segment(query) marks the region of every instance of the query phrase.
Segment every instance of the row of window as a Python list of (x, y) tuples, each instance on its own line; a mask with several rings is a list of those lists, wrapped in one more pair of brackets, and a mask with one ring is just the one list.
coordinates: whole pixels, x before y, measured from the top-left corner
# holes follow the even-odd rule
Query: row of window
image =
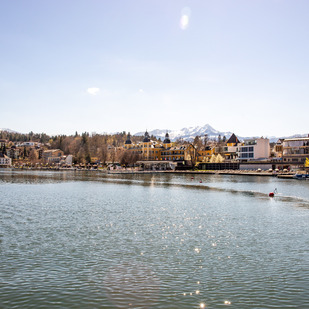
[(254, 156), (254, 154), (252, 153), (241, 153), (240, 156), (240, 158), (253, 158)]
[(240, 147), (240, 152), (253, 152), (254, 151), (254, 147), (242, 147), (241, 149)]
[(174, 154), (178, 155), (182, 154), (183, 156), (184, 152), (185, 151), (173, 151), (169, 152), (161, 152), (161, 155), (169, 155)]
[(286, 162), (302, 162), (303, 160), (302, 159), (294, 158), (290, 159), (284, 158), (283, 161)]
[(284, 149), (283, 151), (283, 155), (296, 154), (309, 154), (309, 149)]
[(283, 142), (283, 147), (304, 147), (309, 146), (309, 141), (305, 142), (307, 141), (303, 142), (305, 141), (290, 141), (286, 142)]
[(169, 160), (176, 161), (184, 161), (184, 157), (167, 157), (162, 160), (166, 160), (171, 161)]

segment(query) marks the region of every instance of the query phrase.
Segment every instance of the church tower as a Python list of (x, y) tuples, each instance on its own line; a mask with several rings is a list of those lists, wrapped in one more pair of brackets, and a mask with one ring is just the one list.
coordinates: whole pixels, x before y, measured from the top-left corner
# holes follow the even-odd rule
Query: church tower
[(142, 144), (142, 150), (143, 158), (147, 160), (149, 160), (150, 154), (151, 142), (149, 134), (146, 130)]
[(125, 143), (125, 149), (130, 149), (132, 145), (131, 137), (130, 132), (129, 132), (127, 136), (127, 139)]
[(168, 132), (167, 132), (165, 136), (165, 138), (163, 142), (163, 145), (165, 149), (167, 149), (171, 147), (172, 145), (171, 141), (170, 140)]

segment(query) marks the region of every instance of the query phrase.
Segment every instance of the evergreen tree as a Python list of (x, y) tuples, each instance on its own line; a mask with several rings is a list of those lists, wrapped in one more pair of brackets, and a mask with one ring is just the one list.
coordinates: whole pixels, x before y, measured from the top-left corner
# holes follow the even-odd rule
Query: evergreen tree
[(4, 143), (3, 146), (1, 150), (1, 153), (4, 155), (6, 155), (6, 147)]

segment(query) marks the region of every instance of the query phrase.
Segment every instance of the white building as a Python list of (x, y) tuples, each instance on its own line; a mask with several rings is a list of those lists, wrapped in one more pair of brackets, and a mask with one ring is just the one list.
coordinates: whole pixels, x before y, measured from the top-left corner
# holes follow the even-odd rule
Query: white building
[(260, 138), (243, 141), (245, 142), (243, 143), (237, 147), (238, 160), (242, 161), (257, 160), (265, 159), (269, 159), (270, 153), (270, 148), (269, 139), (265, 138)]
[(34, 144), (38, 144), (34, 142), (24, 142), (21, 144), (17, 146), (24, 147), (33, 147), (36, 145)]

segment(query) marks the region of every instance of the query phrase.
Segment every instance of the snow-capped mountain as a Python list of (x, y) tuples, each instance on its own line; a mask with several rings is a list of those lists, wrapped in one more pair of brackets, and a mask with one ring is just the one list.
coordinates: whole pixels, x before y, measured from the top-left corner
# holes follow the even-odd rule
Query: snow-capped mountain
[[(232, 134), (232, 132), (219, 131), (215, 129), (208, 124), (202, 126), (197, 126), (193, 127), (183, 128), (179, 130), (163, 130), (159, 129), (153, 130), (148, 132), (149, 134), (161, 139), (164, 140), (166, 132), (168, 132), (171, 140), (175, 141), (178, 139), (189, 140), (193, 140), (195, 136), (199, 136), (203, 137), (207, 134), (209, 140), (218, 139), (218, 136), (221, 135), (221, 137), (225, 136), (227, 140)], [(294, 134), (296, 135), (281, 137), (282, 138), (308, 137), (308, 134)], [(249, 137), (244, 137), (237, 135), (237, 132), (234, 132), (241, 141), (260, 137), (261, 136)], [(277, 142), (279, 137), (271, 136), (263, 136), (268, 138), (270, 142)], [(139, 136), (143, 136), (146, 132), (138, 132), (133, 135)]]
[(19, 132), (6, 128), (0, 128), (0, 132), (3, 131), (5, 131), (11, 133), (17, 133)]
[[(168, 130), (169, 136), (172, 141), (179, 139), (189, 140), (194, 139), (195, 136), (200, 136), (204, 137), (207, 133), (208, 138), (211, 139), (217, 139), (220, 134), (222, 138), (224, 135), (227, 139), (231, 136), (232, 132), (224, 132), (216, 130), (208, 124), (207, 124), (203, 126), (197, 126), (193, 127), (183, 128), (179, 130)], [(167, 131), (167, 130), (163, 130), (158, 129), (147, 132), (150, 133), (148, 134), (158, 137), (156, 138), (161, 138), (161, 140), (163, 140)], [(135, 135), (139, 136), (144, 135), (145, 132), (139, 132), (134, 134)]]

